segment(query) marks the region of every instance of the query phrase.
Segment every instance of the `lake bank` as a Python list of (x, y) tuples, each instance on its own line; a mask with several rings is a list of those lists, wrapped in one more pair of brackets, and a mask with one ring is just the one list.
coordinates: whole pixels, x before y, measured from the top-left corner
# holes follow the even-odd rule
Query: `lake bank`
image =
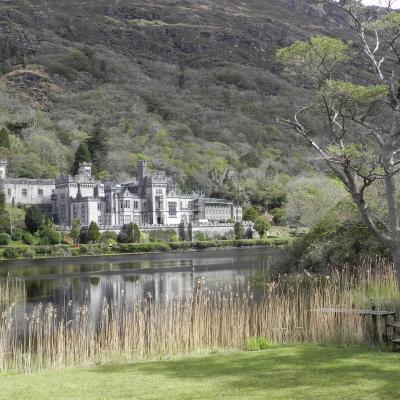
[(204, 250), (238, 248), (261, 247), (271, 247), (284, 246), (289, 243), (289, 239), (273, 238), (266, 239), (218, 240), (208, 241), (186, 242), (159, 242), (114, 244), (110, 246), (106, 244), (83, 244), (79, 246), (66, 245), (32, 246), (23, 246), (19, 247), (7, 246), (0, 247), (0, 261), (31, 259), (44, 259), (73, 258), (93, 256), (109, 256), (125, 254), (129, 255), (149, 253), (186, 252), (199, 251)]

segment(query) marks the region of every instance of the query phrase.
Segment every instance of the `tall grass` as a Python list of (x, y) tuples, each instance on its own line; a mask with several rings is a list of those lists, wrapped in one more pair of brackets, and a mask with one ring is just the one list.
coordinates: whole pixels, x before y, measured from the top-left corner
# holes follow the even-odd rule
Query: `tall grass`
[(0, 277), (0, 313), (8, 309), (13, 302), (22, 302), (25, 298), (25, 290), (24, 283), (20, 279), (7, 277), (7, 278)]
[(217, 291), (209, 291), (202, 281), (186, 298), (168, 299), (155, 303), (150, 295), (143, 298), (127, 299), (123, 292), (118, 300), (109, 303), (104, 300), (100, 318), (95, 322), (87, 303), (75, 308), (69, 302), (58, 314), (53, 305), (39, 306), (29, 315), (25, 316), (23, 327), (15, 328), (15, 304), (3, 313), (0, 319), (0, 367), (2, 371), (24, 372), (47, 369), (56, 369), (68, 366), (130, 361), (147, 358), (159, 358), (218, 347), (243, 349), (251, 337), (264, 337), (271, 341), (282, 343), (304, 341), (349, 344), (365, 343), (370, 336), (368, 319), (355, 314), (322, 313), (317, 310), (324, 307), (369, 307), (373, 301), (378, 307), (389, 308), (400, 311), (397, 276), (392, 265), (379, 261), (375, 263), (365, 263), (356, 268), (347, 267), (332, 270), (327, 276), (309, 277), (302, 275), (283, 276), (268, 284), (262, 296), (255, 298), (250, 291), (239, 293), (228, 287)]

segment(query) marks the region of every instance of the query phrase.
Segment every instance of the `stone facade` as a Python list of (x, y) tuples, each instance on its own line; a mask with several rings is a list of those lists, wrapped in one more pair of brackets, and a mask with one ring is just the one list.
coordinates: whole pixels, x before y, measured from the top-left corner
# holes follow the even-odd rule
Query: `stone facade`
[(7, 178), (7, 161), (3, 160), (0, 160), (0, 176), (3, 180), (3, 187), (6, 198), (6, 203), (16, 205), (36, 205), (45, 212), (51, 214), (51, 198), (55, 191), (55, 179), (38, 179), (16, 178)]
[(82, 163), (76, 176), (61, 176), (53, 180), (19, 179), (6, 179), (6, 161), (0, 161), (0, 176), (4, 177), (6, 196), (6, 201), (11, 204), (28, 204), (37, 205), (49, 212), (55, 224), (64, 227), (69, 227), (75, 219), (80, 220), (82, 227), (88, 226), (92, 220), (97, 223), (102, 229), (119, 228), (132, 222), (142, 226), (175, 226), (182, 224), (216, 222), (223, 223), (242, 220), (242, 208), (227, 200), (207, 198), (196, 193), (185, 194), (179, 191), (168, 176), (162, 171), (153, 171), (148, 169), (146, 161), (139, 161), (137, 165), (137, 176), (132, 182), (124, 183), (114, 183), (107, 179), (103, 182), (96, 180), (91, 173), (91, 164)]

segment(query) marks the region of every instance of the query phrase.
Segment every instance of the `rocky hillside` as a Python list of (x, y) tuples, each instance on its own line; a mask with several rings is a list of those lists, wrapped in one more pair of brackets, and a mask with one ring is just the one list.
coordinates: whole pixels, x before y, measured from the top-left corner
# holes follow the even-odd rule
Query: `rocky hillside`
[(36, 176), (47, 177), (71, 170), (74, 153), (80, 142), (89, 141), (99, 175), (109, 174), (122, 179), (132, 176), (137, 158), (146, 157), (154, 167), (167, 169), (185, 189), (201, 188), (209, 193), (239, 197), (243, 200), (261, 204), (277, 202), (288, 176), (297, 175), (306, 169), (307, 150), (294, 135), (275, 124), (274, 115), (289, 112), (295, 94), (307, 96), (280, 77), (274, 58), (276, 49), (300, 39), (337, 30), (342, 23), (340, 16), (310, 0), (197, 0), (52, 0), (2, 0), (0, 6), (0, 127), (6, 127), (10, 133), (11, 143), (8, 151), (11, 173), (17, 176)]

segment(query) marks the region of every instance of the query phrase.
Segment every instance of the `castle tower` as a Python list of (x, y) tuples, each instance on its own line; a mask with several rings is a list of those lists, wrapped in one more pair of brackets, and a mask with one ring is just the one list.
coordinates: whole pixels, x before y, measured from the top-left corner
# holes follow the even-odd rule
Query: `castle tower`
[(7, 168), (7, 160), (5, 159), (0, 159), (0, 179), (4, 179), (6, 178)]
[(147, 174), (147, 161), (145, 160), (141, 160), (137, 161), (137, 178), (139, 182), (141, 182)]
[(90, 163), (83, 162), (79, 164), (78, 175), (81, 176), (91, 177), (92, 164)]

